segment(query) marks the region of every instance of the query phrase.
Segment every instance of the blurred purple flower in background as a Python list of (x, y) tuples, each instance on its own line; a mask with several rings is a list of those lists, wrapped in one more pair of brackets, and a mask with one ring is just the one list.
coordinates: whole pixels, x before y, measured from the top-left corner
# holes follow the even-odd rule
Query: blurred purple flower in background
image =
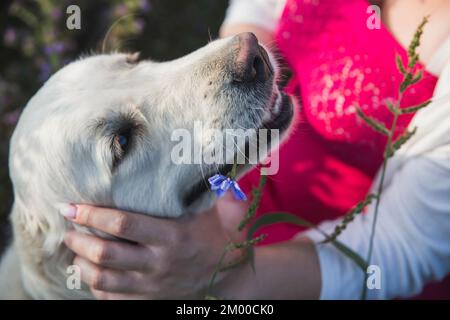
[(152, 5), (150, 1), (148, 0), (139, 0), (139, 8), (141, 12), (145, 13), (149, 12), (152, 8)]
[(17, 122), (19, 118), (21, 113), (21, 109), (16, 109), (3, 115), (2, 120), (3, 123), (10, 126), (14, 126)]
[(62, 16), (62, 11), (60, 7), (56, 7), (52, 10), (52, 14), (51, 15), (54, 20), (59, 20)]
[(44, 49), (44, 53), (47, 55), (56, 54), (60, 54), (64, 52), (65, 48), (66, 47), (64, 42), (55, 42), (53, 43), (45, 46)]
[(145, 26), (145, 20), (140, 18), (136, 18), (135, 21), (135, 26), (138, 32), (142, 32), (144, 30)]
[(44, 62), (39, 65), (39, 71), (38, 78), (40, 82), (44, 82), (45, 81), (49, 78), (52, 71), (50, 64), (46, 62)]
[(17, 33), (15, 29), (11, 27), (8, 27), (4, 33), (4, 44), (9, 46), (14, 45), (17, 39)]

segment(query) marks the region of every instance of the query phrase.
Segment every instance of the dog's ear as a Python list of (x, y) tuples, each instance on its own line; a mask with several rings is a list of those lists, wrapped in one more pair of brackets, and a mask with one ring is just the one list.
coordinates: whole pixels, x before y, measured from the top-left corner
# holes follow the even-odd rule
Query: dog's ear
[(36, 247), (40, 247), (47, 254), (53, 254), (62, 242), (66, 228), (66, 220), (59, 214), (58, 209), (40, 202), (38, 201), (34, 201), (34, 205), (27, 205), (27, 203), (22, 201), (20, 206), (18, 203), (14, 202), (10, 217), (13, 227), (14, 236), (16, 239), (20, 238), (21, 244), (31, 248)]
[(133, 53), (129, 53), (126, 58), (126, 62), (130, 64), (137, 64), (139, 61), (140, 56), (140, 52), (135, 52)]

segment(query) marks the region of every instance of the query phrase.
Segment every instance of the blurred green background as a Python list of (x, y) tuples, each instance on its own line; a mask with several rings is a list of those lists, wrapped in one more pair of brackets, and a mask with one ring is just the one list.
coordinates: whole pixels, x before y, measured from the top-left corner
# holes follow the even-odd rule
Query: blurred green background
[[(109, 50), (140, 51), (142, 57), (160, 61), (172, 59), (186, 54), (204, 45), (212, 38), (216, 38), (228, 4), (228, 0), (95, 0), (68, 1), (64, 0), (21, 0), (9, 1), (1, 0), (0, 5), (0, 134), (1, 141), (0, 146), (0, 249), (4, 247), (10, 233), (7, 218), (13, 199), (8, 172), (8, 149), (10, 137), (20, 114), (27, 102), (49, 77), (53, 73), (64, 65), (82, 55), (101, 51), (102, 42), (109, 28), (114, 25), (107, 42)], [(81, 10), (81, 30), (67, 30), (66, 21), (69, 16), (66, 12), (67, 7), (72, 4), (78, 5)]]

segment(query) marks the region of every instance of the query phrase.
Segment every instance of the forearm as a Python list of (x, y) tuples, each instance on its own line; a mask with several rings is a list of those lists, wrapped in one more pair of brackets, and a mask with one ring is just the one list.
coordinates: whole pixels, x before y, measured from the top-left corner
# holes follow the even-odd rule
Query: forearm
[(231, 299), (318, 299), (320, 295), (321, 283), (321, 279), (319, 262), (313, 242), (307, 238), (303, 238), (274, 245), (257, 247), (255, 250), (255, 271), (254, 273), (248, 260), (244, 263), (233, 269), (229, 270), (217, 287), (215, 294), (220, 297)]

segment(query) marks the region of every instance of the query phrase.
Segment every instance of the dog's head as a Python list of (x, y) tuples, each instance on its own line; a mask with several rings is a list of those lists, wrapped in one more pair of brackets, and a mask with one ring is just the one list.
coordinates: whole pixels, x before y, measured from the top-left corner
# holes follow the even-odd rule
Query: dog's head
[(215, 41), (185, 57), (169, 62), (138, 61), (136, 55), (114, 54), (92, 56), (71, 63), (53, 75), (30, 101), (22, 114), (12, 139), (10, 157), (10, 172), (15, 192), (15, 206), (34, 206), (34, 211), (48, 216), (48, 205), (59, 203), (89, 203), (120, 208), (154, 215), (174, 217), (210, 205), (214, 196), (206, 187), (206, 179), (217, 172), (226, 173), (231, 167), (229, 159), (224, 163), (205, 164), (194, 160), (190, 163), (176, 163), (173, 158), (174, 150), (181, 143), (173, 135), (179, 128), (190, 134), (193, 157), (199, 156), (194, 145), (202, 145), (201, 154), (211, 153), (218, 142), (202, 130), (201, 136), (194, 128), (196, 123), (223, 132), (227, 129), (253, 129), (266, 128), (286, 130), (293, 115), (290, 100), (279, 91), (276, 84), (277, 69), (273, 57), (260, 46), (253, 34), (246, 33), (234, 37)]

